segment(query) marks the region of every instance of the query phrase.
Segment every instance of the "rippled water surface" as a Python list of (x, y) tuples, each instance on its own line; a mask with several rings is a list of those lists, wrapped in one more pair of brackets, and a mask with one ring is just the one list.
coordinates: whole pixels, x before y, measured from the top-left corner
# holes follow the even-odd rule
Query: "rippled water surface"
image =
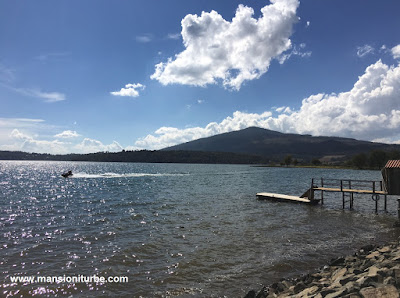
[[(57, 293), (85, 297), (96, 295), (111, 296), (180, 297), (241, 297), (250, 290), (286, 277), (306, 272), (322, 265), (332, 257), (348, 253), (365, 244), (389, 240), (398, 234), (391, 227), (397, 215), (396, 197), (388, 197), (388, 214), (384, 213), (381, 201), (379, 215), (374, 214), (375, 203), (367, 196), (355, 196), (355, 211), (341, 210), (341, 194), (326, 195), (324, 206), (309, 206), (256, 200), (255, 194), (262, 191), (299, 195), (309, 187), (312, 177), (381, 180), (380, 173), (376, 171), (331, 170), (290, 168), (264, 168), (241, 165), (136, 164), (124, 163), (43, 162), (34, 161), (0, 161), (0, 294), (6, 296), (13, 296)], [(79, 275), (128, 276), (129, 283), (54, 283), (31, 284), (11, 283), (10, 276), (74, 276)], [(59, 175), (68, 170), (73, 170), (74, 177), (65, 179)]]

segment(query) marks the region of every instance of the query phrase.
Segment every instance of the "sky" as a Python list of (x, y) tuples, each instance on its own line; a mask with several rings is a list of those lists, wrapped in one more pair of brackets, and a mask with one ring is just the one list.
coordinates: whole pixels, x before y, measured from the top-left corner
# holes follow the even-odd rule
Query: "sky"
[(0, 149), (57, 154), (149, 149), (154, 150), (205, 137), (255, 126), (287, 133), (310, 134), (314, 136), (339, 136), (377, 142), (400, 143), (400, 0), (270, 0), (199, 0), (195, 1), (179, 0), (115, 0), (46, 0), (26, 1), (0, 0)]

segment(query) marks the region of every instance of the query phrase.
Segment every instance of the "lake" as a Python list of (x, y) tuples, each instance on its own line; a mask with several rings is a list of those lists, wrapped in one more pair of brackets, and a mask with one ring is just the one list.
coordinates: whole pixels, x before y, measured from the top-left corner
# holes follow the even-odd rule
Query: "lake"
[[(375, 214), (375, 205), (370, 196), (355, 196), (354, 211), (342, 210), (341, 193), (325, 195), (325, 205), (312, 206), (256, 200), (256, 192), (273, 192), (298, 196), (310, 187), (311, 178), (322, 178), (381, 180), (381, 172), (330, 169), (253, 167), (248, 165), (210, 165), (17, 161), (0, 161), (0, 291), (6, 296), (54, 295), (72, 295), (76, 297), (100, 296), (165, 297), (243, 297), (248, 291), (277, 281), (281, 278), (297, 275), (320, 267), (334, 257), (351, 253), (363, 245), (387, 241), (399, 236), (399, 232), (391, 227), (397, 218), (397, 197), (388, 197), (388, 213), (383, 212), (383, 202), (380, 202), (379, 213)], [(129, 282), (62, 282), (20, 283), (10, 281), (15, 276), (79, 276), (128, 277)], [(71, 169), (75, 175), (69, 178), (62, 178), (61, 173)]]

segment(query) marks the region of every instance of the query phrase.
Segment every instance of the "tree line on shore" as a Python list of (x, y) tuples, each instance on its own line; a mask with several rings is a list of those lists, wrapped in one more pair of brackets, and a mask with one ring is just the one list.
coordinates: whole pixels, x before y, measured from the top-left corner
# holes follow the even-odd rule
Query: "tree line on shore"
[(374, 150), (368, 153), (360, 153), (352, 157), (347, 163), (349, 165), (354, 167), (358, 169), (380, 169), (384, 167), (388, 160), (400, 160), (400, 151), (389, 151), (389, 152), (381, 150)]
[(269, 163), (269, 159), (265, 157), (253, 155), (235, 153), (223, 152), (184, 151), (183, 150), (175, 151), (163, 151), (151, 150), (129, 151), (122, 150), (121, 152), (101, 152), (85, 154), (70, 154), (60, 155), (33, 153), (29, 153), (17, 151), (0, 151), (0, 160), (43, 160), (66, 161), (80, 161), (103, 162), (132, 162), (155, 163), (181, 163), (226, 164), (265, 164)]
[(400, 160), (400, 151), (395, 151), (373, 150), (367, 153), (363, 152), (352, 156), (352, 157), (335, 162), (334, 164), (330, 163), (324, 163), (318, 158), (313, 158), (309, 161), (300, 161), (291, 155), (287, 155), (280, 163), (281, 166), (291, 166), (289, 165), (298, 166), (333, 166), (331, 165), (360, 169), (381, 169), (384, 167), (388, 160)]
[(382, 169), (388, 160), (396, 159), (400, 159), (400, 151), (395, 151), (373, 150), (367, 153), (362, 152), (334, 163), (326, 163), (317, 157), (307, 160), (294, 158), (292, 155), (288, 155), (280, 161), (261, 156), (237, 153), (221, 152), (187, 151), (183, 150), (173, 151), (142, 150), (138, 151), (127, 151), (123, 150), (120, 152), (101, 152), (86, 154), (72, 154), (58, 155), (38, 153), (30, 153), (18, 151), (0, 151), (0, 160), (43, 160), (66, 161), (81, 161), (104, 162), (132, 162), (155, 163), (181, 163), (226, 164), (258, 164), (269, 165), (292, 166), (337, 166), (361, 169)]

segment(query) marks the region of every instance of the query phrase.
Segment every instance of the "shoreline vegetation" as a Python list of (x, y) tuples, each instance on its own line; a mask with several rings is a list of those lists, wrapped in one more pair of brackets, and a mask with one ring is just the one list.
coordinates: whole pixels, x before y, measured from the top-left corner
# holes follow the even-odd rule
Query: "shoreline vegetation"
[(352, 255), (339, 257), (331, 260), (329, 264), (311, 273), (290, 279), (281, 279), (281, 281), (265, 286), (260, 290), (250, 290), (244, 298), (289, 297), (309, 297), (322, 298), (347, 297), (351, 298), (364, 297), (381, 297), (394, 298), (399, 297), (400, 287), (400, 244), (399, 239), (383, 245), (375, 245), (371, 244), (363, 247)]
[(278, 156), (270, 157), (243, 153), (178, 150), (166, 151), (168, 150), (150, 150), (128, 151), (123, 150), (120, 152), (102, 152), (83, 154), (59, 154), (31, 153), (19, 151), (0, 151), (0, 160), (22, 160), (65, 161), (113, 162), (176, 163), (211, 164), (247, 164), (259, 167), (281, 167), (324, 168), (347, 169), (362, 169), (379, 170), (385, 165), (388, 160), (396, 159), (400, 159), (400, 151), (392, 151), (374, 150), (367, 153), (361, 153), (351, 156), (326, 156), (310, 158), (306, 159), (302, 158), (296, 158), (295, 155)]

